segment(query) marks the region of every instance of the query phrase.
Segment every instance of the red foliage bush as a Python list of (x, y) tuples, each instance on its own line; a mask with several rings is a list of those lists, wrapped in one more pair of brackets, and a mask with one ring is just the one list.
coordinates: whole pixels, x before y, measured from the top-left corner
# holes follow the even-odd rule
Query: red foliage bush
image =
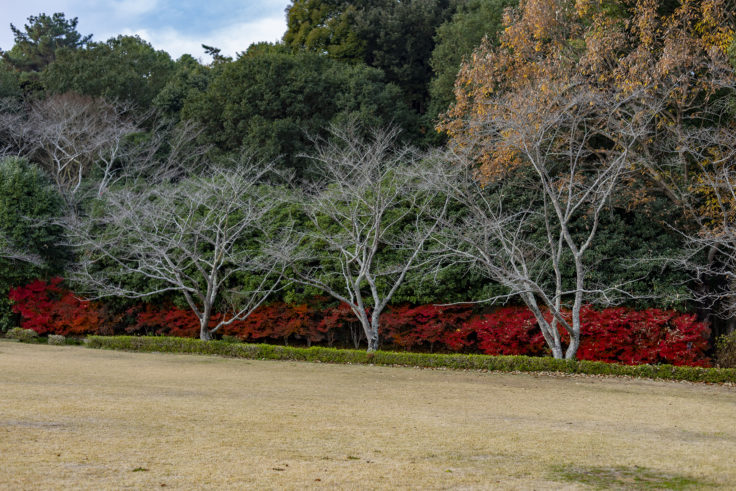
[(156, 305), (148, 303), (144, 305), (142, 309), (128, 309), (128, 315), (134, 314), (135, 322), (130, 325), (126, 328), (126, 332), (131, 333), (140, 333), (186, 337), (198, 337), (200, 328), (197, 316), (190, 310), (186, 310), (180, 309), (171, 304)]
[(471, 346), (475, 343), (469, 336), (470, 332), (464, 326), (472, 314), (472, 310), (465, 306), (447, 306), (427, 305), (413, 306), (405, 304), (397, 306), (389, 306), (386, 312), (381, 316), (381, 334), (383, 338), (395, 346), (409, 350), (419, 348), (428, 349), (432, 351), (438, 346), (455, 351)]
[(47, 282), (37, 280), (25, 286), (11, 289), (9, 297), (13, 303), (13, 311), (21, 315), (23, 320), (22, 327), (33, 330), (40, 334), (83, 335), (97, 333), (104, 316), (104, 310), (100, 306), (88, 301), (77, 298), (72, 292), (61, 287), (62, 278), (54, 278)]
[(687, 365), (708, 366), (709, 362), (705, 354), (708, 348), (709, 329), (706, 324), (696, 320), (695, 315), (655, 309), (638, 311), (622, 308), (611, 308), (598, 311), (586, 305), (581, 311), (581, 344), (577, 354), (579, 359), (635, 364), (669, 363), (676, 365)]
[(249, 315), (246, 319), (237, 321), (225, 326), (221, 330), (223, 335), (235, 336), (246, 341), (257, 341), (266, 339), (287, 341), (291, 337), (307, 340), (308, 343), (321, 341), (324, 337), (324, 332), (318, 329), (314, 310), (310, 304), (304, 304), (290, 305), (283, 302), (275, 302), (270, 304), (261, 306)]
[[(487, 313), (476, 313), (467, 306), (405, 305), (389, 306), (381, 319), (381, 335), (384, 345), (407, 350), (444, 350), (506, 355), (544, 355), (550, 354), (532, 313), (524, 307), (503, 307)], [(707, 356), (709, 330), (706, 324), (697, 321), (694, 315), (656, 309), (637, 311), (621, 307), (598, 310), (586, 305), (581, 312), (581, 343), (577, 358), (629, 364), (655, 363), (706, 366), (710, 363)], [(118, 332), (194, 337), (199, 335), (199, 320), (190, 310), (178, 308), (172, 304), (142, 304), (115, 316), (110, 314), (104, 305), (79, 299), (61, 285), (63, 280), (55, 278), (47, 282), (38, 280), (10, 292), (14, 311), (22, 316), (22, 327), (44, 334), (82, 335), (95, 333), (108, 334)], [(259, 307), (248, 318), (230, 323), (220, 330), (222, 335), (234, 336), (247, 341), (265, 341), (333, 344), (358, 345), (362, 335), (357, 319), (347, 304), (330, 304), (326, 297), (315, 297), (311, 302), (295, 305), (277, 302)], [(218, 313), (209, 322), (213, 328), (223, 317)]]
[(474, 317), (469, 324), (469, 329), (477, 334), (479, 348), (484, 354), (499, 355), (540, 355), (546, 353), (546, 343), (540, 330), (537, 326), (535, 318), (530, 310), (520, 307), (503, 307), (492, 313)]

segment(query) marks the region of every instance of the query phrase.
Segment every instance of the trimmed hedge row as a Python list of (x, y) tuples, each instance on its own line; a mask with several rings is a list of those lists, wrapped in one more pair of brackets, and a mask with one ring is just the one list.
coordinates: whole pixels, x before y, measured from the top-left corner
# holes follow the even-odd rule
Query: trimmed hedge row
[(86, 345), (90, 348), (148, 352), (163, 352), (217, 355), (240, 358), (351, 364), (396, 365), (417, 367), (499, 371), (506, 372), (552, 372), (593, 375), (626, 376), (641, 378), (713, 383), (736, 383), (736, 369), (723, 369), (665, 365), (623, 365), (589, 361), (568, 361), (544, 357), (449, 354), (436, 354), (380, 351), (370, 354), (364, 351), (318, 347), (303, 348), (258, 344), (233, 343), (222, 341), (202, 341), (198, 339), (171, 337), (96, 336), (88, 336)]

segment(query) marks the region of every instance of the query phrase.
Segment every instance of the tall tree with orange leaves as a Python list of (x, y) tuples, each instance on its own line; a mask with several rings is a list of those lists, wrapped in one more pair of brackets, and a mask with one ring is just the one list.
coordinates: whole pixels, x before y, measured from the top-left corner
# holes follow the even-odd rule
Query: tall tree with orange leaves
[[(729, 101), (736, 91), (736, 78), (727, 53), (734, 40), (734, 0), (685, 0), (680, 2), (593, 0), (522, 0), (518, 8), (506, 10), (500, 45), (481, 44), (459, 71), (455, 89), (456, 101), (439, 126), (449, 135), (452, 151), (470, 166), (482, 189), (492, 192), (520, 175), (532, 176), (524, 180), (527, 192), (531, 185), (542, 204), (517, 210), (488, 206), (474, 217), (495, 232), (495, 240), (487, 241), (488, 234), (467, 241), (463, 252), (485, 246), (474, 264), (493, 263), (485, 271), (522, 298), (537, 315), (553, 354), (561, 356), (555, 321), (568, 332), (571, 340), (564, 357), (573, 359), (579, 339), (579, 309), (593, 291), (620, 290), (620, 285), (591, 289), (586, 282), (589, 267), (585, 253), (594, 240), (602, 209), (610, 203), (614, 192), (625, 195), (628, 207), (644, 207), (655, 195), (664, 196), (690, 216), (696, 214), (697, 204), (692, 191), (703, 152), (703, 129), (730, 124)], [(536, 222), (547, 229), (547, 243), (531, 243), (523, 237), (531, 222), (520, 223), (533, 212), (542, 217)], [(559, 263), (567, 257), (575, 263), (574, 287), (564, 289), (559, 278)], [(533, 257), (541, 269), (529, 269), (521, 258)], [(553, 314), (553, 324), (542, 320), (542, 305)], [(538, 280), (545, 275), (556, 277), (553, 288)], [(561, 312), (566, 306), (572, 310), (568, 319)], [(480, 193), (474, 199), (489, 202)]]
[[(722, 102), (736, 87), (736, 75), (729, 59), (729, 50), (736, 39), (735, 30), (736, 2), (732, 0), (686, 0), (682, 2), (595, 0), (523, 0), (518, 9), (508, 9), (504, 17), (505, 27), (498, 47), (483, 42), (459, 72), (455, 88), (456, 101), (440, 125), (456, 145), (467, 145), (471, 136), (483, 173), (490, 176), (504, 166), (482, 139), (474, 138), (472, 128), (494, 118), (493, 101), (505, 94), (532, 91), (542, 103), (547, 99), (545, 88), (555, 84), (583, 84), (627, 98), (631, 113), (636, 114), (640, 125), (648, 125), (646, 138), (642, 138), (635, 156), (643, 174), (675, 201), (682, 201), (689, 174), (687, 148), (679, 144), (687, 140), (689, 128), (707, 126), (723, 120), (727, 108)], [(679, 164), (678, 177), (672, 173), (671, 163)]]

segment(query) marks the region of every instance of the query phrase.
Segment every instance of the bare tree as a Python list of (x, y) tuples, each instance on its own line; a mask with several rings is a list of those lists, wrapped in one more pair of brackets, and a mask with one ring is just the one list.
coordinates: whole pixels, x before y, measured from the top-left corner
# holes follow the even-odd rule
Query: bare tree
[(18, 137), (31, 143), (26, 152), (30, 159), (39, 163), (47, 171), (69, 205), (82, 185), (83, 179), (95, 171), (99, 171), (98, 195), (114, 180), (117, 165), (123, 160), (123, 154), (130, 149), (126, 144), (127, 137), (139, 130), (131, 115), (131, 106), (121, 103), (113, 103), (100, 99), (68, 93), (33, 102), (29, 108), (27, 119), (17, 129)]
[(205, 128), (192, 120), (184, 120), (175, 125), (158, 119), (154, 123), (148, 140), (131, 148), (127, 158), (127, 162), (117, 174), (118, 180), (131, 176), (145, 175), (154, 182), (165, 182), (179, 179), (185, 176), (200, 172), (205, 164), (211, 146), (199, 143), (199, 137)]
[(153, 111), (140, 113), (130, 104), (67, 93), (23, 105), (8, 101), (0, 101), (0, 155), (9, 154), (24, 156), (40, 165), (50, 176), (72, 211), (77, 203), (88, 197), (101, 197), (109, 187), (143, 176), (162, 182), (196, 172), (201, 165), (210, 147), (198, 144), (198, 137), (203, 129), (192, 121), (183, 121), (175, 125), (163, 120)]
[[(594, 89), (569, 84), (552, 87), (550, 81), (543, 99), (535, 95), (518, 93), (493, 98), (492, 116), (465, 132), (470, 136), (461, 142), (455, 141), (454, 152), (445, 156), (450, 163), (444, 174), (436, 174), (434, 181), (464, 208), (464, 215), (455, 220), (443, 220), (443, 226), (435, 237), (440, 263), (464, 262), (508, 289), (509, 295), (488, 300), (505, 300), (512, 296), (519, 296), (533, 312), (554, 358), (574, 359), (580, 342), (580, 311), (584, 301), (594, 293), (604, 301), (612, 292), (620, 292), (620, 286), (604, 285), (592, 289), (586, 280), (586, 253), (593, 243), (599, 228), (601, 215), (622, 174), (626, 171), (631, 146), (638, 136), (633, 133), (622, 101)], [(486, 158), (494, 159), (494, 174), (484, 175), (478, 171), (476, 137), (483, 140), (483, 151), (491, 150)], [(562, 261), (570, 258), (574, 266), (574, 283), (571, 288), (563, 283)], [(558, 326), (569, 334), (570, 342), (564, 352)], [(544, 315), (551, 312), (551, 321)]]
[(44, 262), (42, 258), (37, 255), (26, 252), (13, 245), (10, 239), (4, 233), (0, 232), (0, 258), (10, 260), (23, 262), (35, 266), (43, 266)]
[(411, 149), (399, 147), (396, 142), (397, 130), (375, 130), (366, 139), (358, 135), (361, 129), (350, 125), (345, 128), (332, 128), (332, 140), (318, 144), (313, 158), (320, 166), (323, 180), (310, 188), (305, 196), (299, 198), (310, 225), (301, 233), (301, 241), (284, 253), (292, 264), (292, 280), (319, 288), (336, 299), (347, 304), (360, 322), (368, 341), (368, 351), (372, 352), (379, 348), (379, 317), (404, 280), (408, 272), (419, 265), (419, 257), (438, 220), (431, 220), (432, 215), (442, 216), (447, 201), (437, 200), (439, 192), (422, 189), (418, 171), (424, 163)]
[(11, 156), (21, 156), (26, 154), (30, 146), (30, 138), (26, 135), (27, 125), (25, 124), (27, 117), (26, 107), (22, 103), (11, 98), (0, 99), (0, 157)]
[[(246, 317), (272, 293), (279, 283), (280, 273), (267, 250), (271, 245), (270, 217), (277, 203), (268, 186), (263, 186), (273, 169), (273, 165), (263, 165), (250, 160), (237, 163), (233, 169), (214, 168), (203, 174), (185, 178), (175, 183), (158, 183), (152, 187), (148, 181), (138, 186), (111, 190), (104, 195), (102, 213), (86, 218), (73, 218), (69, 229), (82, 259), (73, 279), (87, 286), (95, 296), (123, 296), (137, 298), (168, 292), (176, 292), (182, 295), (200, 322), (200, 338), (207, 341), (223, 326)], [(214, 310), (220, 302), (229, 305), (229, 313), (211, 327)], [(250, 287), (231, 287), (244, 274), (258, 279)], [(288, 235), (280, 230), (279, 235), (284, 241)], [(132, 276), (144, 281), (129, 281)]]

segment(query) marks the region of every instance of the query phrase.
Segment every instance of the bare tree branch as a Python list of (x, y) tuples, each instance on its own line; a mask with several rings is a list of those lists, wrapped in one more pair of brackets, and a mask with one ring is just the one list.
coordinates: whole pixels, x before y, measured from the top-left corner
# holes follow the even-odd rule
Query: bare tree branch
[[(71, 217), (69, 232), (83, 259), (71, 278), (87, 286), (95, 296), (122, 296), (137, 298), (168, 292), (180, 293), (200, 320), (200, 338), (208, 339), (223, 326), (246, 317), (278, 287), (282, 272), (267, 251), (277, 241), (289, 241), (289, 232), (281, 230), (277, 239), (269, 228), (270, 215), (277, 203), (266, 183), (274, 168), (273, 164), (265, 165), (249, 160), (239, 163), (233, 169), (211, 168), (207, 173), (186, 178), (174, 183), (162, 183), (110, 190), (105, 194), (101, 214), (88, 217)], [(260, 276), (259, 284), (249, 290), (231, 289), (240, 274)], [(231, 307), (229, 313), (211, 327), (210, 322), (220, 299)], [(146, 281), (131, 281), (134, 276)]]
[[(440, 157), (450, 162), (444, 173), (434, 175), (434, 183), (465, 208), (465, 215), (454, 220), (447, 219), (434, 239), (438, 254), (438, 264), (464, 263), (506, 287), (510, 293), (493, 299), (506, 301), (509, 295), (518, 295), (532, 311), (554, 356), (564, 357), (558, 326), (567, 331), (571, 339), (564, 356), (574, 359), (580, 340), (580, 309), (591, 291), (604, 299), (613, 292), (623, 292), (622, 285), (608, 285), (597, 291), (586, 286), (586, 253), (593, 243), (599, 227), (601, 213), (627, 167), (630, 149), (638, 137), (630, 120), (622, 112), (623, 102), (620, 97), (583, 85), (546, 83), (544, 97), (522, 91), (490, 98), (492, 117), (475, 122), (463, 142), (456, 139), (453, 150)], [(478, 147), (488, 152), (489, 141), (496, 160), (512, 159), (514, 163), (508, 172), (500, 168), (498, 174), (490, 176), (478, 175), (474, 161)], [(575, 285), (571, 290), (563, 287), (561, 264), (563, 257), (571, 257), (575, 270)], [(540, 227), (544, 232), (542, 241), (536, 232)], [(572, 309), (569, 316), (562, 310), (568, 306)], [(529, 201), (518, 199), (520, 194)], [(578, 227), (585, 222), (584, 231)]]
[(30, 254), (21, 250), (13, 245), (8, 237), (0, 231), (0, 258), (27, 263), (36, 266), (43, 266), (45, 261), (39, 256), (34, 254)]
[[(419, 257), (438, 223), (437, 219), (430, 218), (433, 213), (442, 216), (448, 200), (439, 199), (439, 192), (422, 187), (420, 168), (427, 164), (411, 149), (397, 146), (396, 139), (398, 130), (373, 130), (368, 138), (359, 137), (360, 128), (350, 125), (344, 128), (332, 128), (332, 140), (318, 144), (312, 158), (319, 164), (323, 179), (309, 188), (305, 196), (299, 198), (309, 222), (309, 227), (301, 232), (301, 240), (281, 255), (292, 264), (291, 276), (294, 281), (318, 288), (350, 306), (365, 331), (369, 351), (377, 350), (379, 343), (379, 316), (404, 280), (408, 272), (420, 264)], [(335, 265), (333, 270), (325, 267), (325, 263)]]

